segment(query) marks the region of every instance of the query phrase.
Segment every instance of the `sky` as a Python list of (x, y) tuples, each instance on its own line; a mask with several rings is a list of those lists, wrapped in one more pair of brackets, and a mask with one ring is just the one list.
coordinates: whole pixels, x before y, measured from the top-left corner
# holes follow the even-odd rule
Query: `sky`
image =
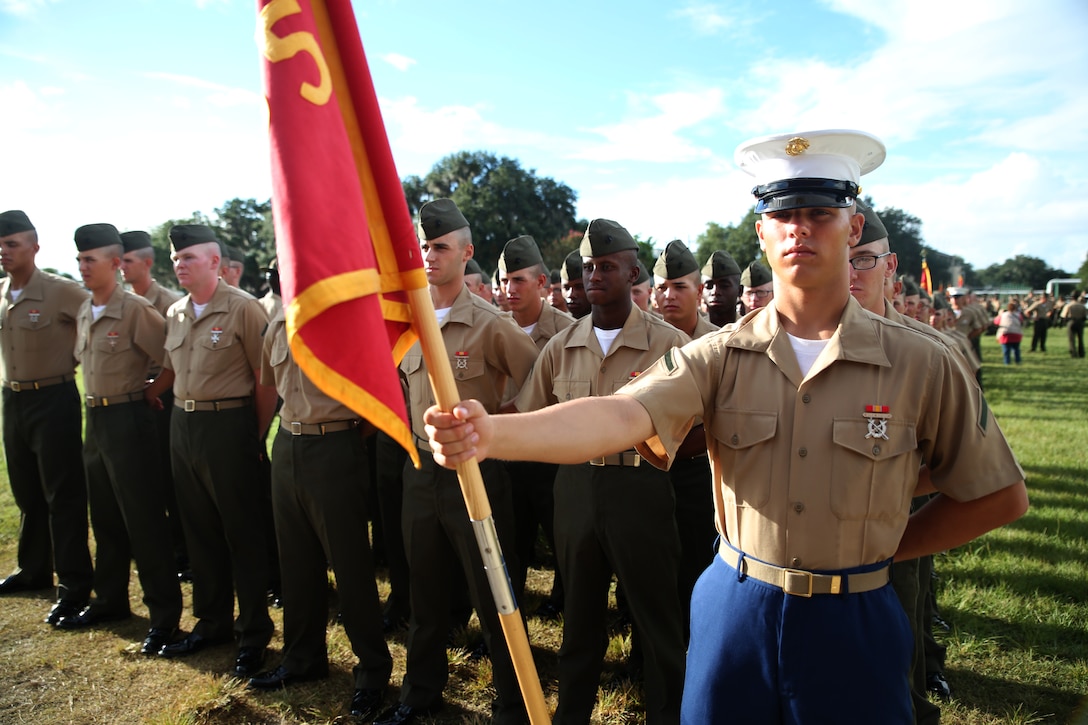
[[(887, 145), (887, 161), (861, 181), (878, 208), (897, 207), (921, 218), (925, 244), (962, 257), (978, 270), (1022, 253), (1075, 273), (1088, 256), (1088, 4), (1080, 0), (885, 0), (666, 2), (645, 0), (530, 3), (494, 0), (466, 2), (354, 0), (355, 11), (399, 175), (424, 175), (443, 157), (465, 149), (507, 156), (576, 190), (579, 218), (609, 217), (660, 246), (677, 237), (692, 244), (708, 223), (737, 224), (752, 205), (751, 179), (732, 164), (735, 147), (751, 137), (826, 128), (856, 128), (875, 134)], [(79, 225), (107, 221), (122, 229), (146, 229), (199, 211), (209, 214), (230, 199), (271, 197), (267, 119), (255, 33), (258, 0), (0, 0), (0, 208), (26, 210), (40, 232), (39, 266), (75, 272), (73, 233)]]

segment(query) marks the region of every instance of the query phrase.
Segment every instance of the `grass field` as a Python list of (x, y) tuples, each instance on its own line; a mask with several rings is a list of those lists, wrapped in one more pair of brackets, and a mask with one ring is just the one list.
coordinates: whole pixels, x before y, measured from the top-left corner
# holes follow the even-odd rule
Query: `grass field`
[[(1049, 354), (1025, 353), (1022, 366), (1004, 368), (994, 338), (984, 338), (985, 385), (990, 403), (1026, 471), (1032, 506), (1024, 518), (971, 544), (937, 558), (939, 605), (952, 630), (939, 635), (948, 648), (946, 672), (955, 697), (943, 707), (943, 722), (958, 725), (1050, 723), (1088, 723), (1088, 454), (1088, 361), (1069, 359), (1061, 331), (1053, 330)], [(131, 589), (135, 618), (78, 634), (56, 631), (41, 622), (50, 605), (51, 592), (11, 595), (0, 600), (0, 723), (149, 723), (153, 725), (240, 725), (244, 723), (346, 723), (353, 657), (341, 626), (329, 625), (331, 675), (326, 681), (299, 684), (281, 692), (257, 694), (223, 674), (233, 662), (233, 647), (218, 647), (178, 662), (140, 657), (136, 651), (148, 625), (135, 576)], [(492, 695), (488, 660), (473, 661), (462, 646), (449, 650), (451, 676), (445, 710), (430, 723), (484, 723)], [(595, 723), (641, 722), (639, 694), (625, 676), (623, 663), (630, 641), (618, 628), (611, 642)], [(548, 703), (554, 710), (559, 626), (530, 618), (529, 634)], [(0, 488), (0, 573), (14, 567), (18, 517), (4, 470)], [(532, 611), (550, 583), (550, 572), (533, 570), (525, 610)], [(389, 700), (393, 700), (404, 669), (403, 634), (389, 639), (396, 663)], [(278, 629), (267, 664), (278, 663), (282, 612), (272, 611)], [(190, 628), (189, 585), (183, 585), (187, 605), (182, 627)], [(471, 627), (458, 644), (470, 643), (474, 634)], [(842, 697), (850, 697), (850, 683), (844, 680)], [(337, 609), (331, 596), (330, 621)]]

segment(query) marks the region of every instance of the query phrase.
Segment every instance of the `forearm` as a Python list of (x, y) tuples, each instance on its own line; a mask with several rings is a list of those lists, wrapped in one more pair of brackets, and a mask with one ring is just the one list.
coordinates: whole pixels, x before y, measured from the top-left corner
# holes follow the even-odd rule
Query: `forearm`
[(1024, 481), (1019, 482), (973, 501), (958, 502), (944, 495), (937, 495), (910, 517), (895, 557), (896, 561), (908, 560), (954, 548), (970, 541), (987, 532), (1016, 520), (1027, 510), (1028, 500)]
[(576, 464), (632, 448), (635, 444), (655, 435), (650, 417), (641, 404), (628, 395), (583, 398), (529, 413), (506, 416), (496, 416), (493, 420), (495, 431), (490, 453), (490, 457), (510, 460), (530, 460), (566, 464)]
[(259, 437), (263, 441), (267, 434), (270, 425), (275, 414), (276, 403), (278, 398), (276, 388), (271, 385), (265, 385), (258, 383), (255, 388), (255, 405)]

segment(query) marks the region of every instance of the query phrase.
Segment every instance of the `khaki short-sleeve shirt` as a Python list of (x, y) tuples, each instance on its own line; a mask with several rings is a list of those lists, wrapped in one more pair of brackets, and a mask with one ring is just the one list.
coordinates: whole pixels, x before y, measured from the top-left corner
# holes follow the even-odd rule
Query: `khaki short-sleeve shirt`
[(548, 341), (558, 333), (574, 324), (574, 317), (546, 303), (542, 305), (541, 313), (530, 337), (539, 350), (543, 350)]
[(697, 315), (697, 322), (691, 338), (692, 340), (701, 338), (707, 334), (717, 331), (719, 328), (702, 315)]
[(527, 412), (576, 398), (611, 395), (637, 376), (670, 349), (686, 344), (690, 340), (684, 333), (660, 319), (632, 304), (632, 309), (619, 334), (613, 342), (607, 354), (603, 352), (592, 325), (592, 315), (588, 315), (561, 332), (545, 346), (530, 377), (516, 399), (516, 410)]
[(196, 319), (190, 296), (186, 296), (171, 306), (167, 320), (166, 353), (162, 366), (175, 372), (174, 393), (177, 400), (211, 401), (251, 396), (254, 392), (255, 372), (260, 370), (261, 362), (262, 338), (267, 322), (264, 312), (254, 297), (220, 280), (214, 293), (200, 317)]
[(851, 297), (827, 349), (804, 378), (773, 304), (667, 355), (623, 391), (641, 402), (652, 418), (657, 436), (638, 447), (653, 462), (670, 462), (695, 417), (703, 417), (714, 474), (717, 526), (729, 542), (752, 556), (780, 566), (814, 570), (834, 570), (879, 562), (893, 556), (905, 528), (921, 463), (926, 463), (938, 490), (956, 500), (973, 500), (1018, 482), (1025, 477), (978, 387), (941, 344), (902, 325), (866, 312)]
[(16, 300), (12, 297), (10, 276), (0, 281), (0, 361), (2, 365), (4, 382), (26, 382), (73, 374), (77, 362), (74, 356), (76, 333), (76, 322), (80, 307), (90, 295), (79, 283), (35, 269)]
[[(538, 354), (538, 350), (528, 335), (514, 322), (513, 317), (474, 295), (465, 287), (460, 292), (441, 327), (443, 340), (461, 399), (478, 399), (490, 414), (498, 411), (508, 379), (518, 386), (525, 380)], [(407, 379), (412, 427), (420, 450), (429, 451), (422, 415), (435, 401), (418, 341), (406, 354), (399, 367)]]
[(100, 397), (106, 397), (142, 391), (151, 366), (160, 364), (164, 354), (165, 321), (148, 300), (117, 286), (97, 320), (93, 319), (91, 299), (86, 300), (79, 311), (75, 354), (82, 367), (84, 379), (84, 393)]
[(270, 323), (264, 338), (261, 369), (261, 384), (274, 385), (283, 402), (279, 417), (285, 425), (293, 422), (316, 424), (355, 419), (361, 417), (346, 406), (325, 394), (308, 378), (294, 360), (288, 342), (284, 315), (282, 309)]
[(166, 317), (169, 307), (174, 303), (181, 299), (182, 295), (175, 291), (162, 287), (157, 281), (153, 280), (143, 296), (154, 306), (161, 316)]

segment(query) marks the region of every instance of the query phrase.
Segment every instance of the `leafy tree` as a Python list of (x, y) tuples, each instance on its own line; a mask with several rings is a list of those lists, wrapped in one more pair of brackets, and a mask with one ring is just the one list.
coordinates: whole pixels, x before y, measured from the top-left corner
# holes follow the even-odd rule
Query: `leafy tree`
[(1079, 269), (1075, 277), (1081, 278), (1080, 289), (1088, 289), (1088, 256), (1087, 254), (1084, 262)]
[(1029, 255), (1018, 255), (999, 264), (994, 264), (979, 272), (979, 276), (983, 285), (991, 287), (1012, 287), (1032, 289), (1044, 289), (1047, 281), (1054, 278), (1062, 278), (1070, 276), (1063, 270), (1051, 268), (1044, 260)]
[(470, 222), (476, 258), (485, 270), (494, 270), (503, 247), (509, 239), (522, 234), (529, 234), (544, 248), (567, 236), (577, 225), (575, 214), (576, 193), (568, 186), (548, 177), (539, 177), (533, 169), (524, 170), (518, 161), (486, 152), (461, 151), (441, 159), (424, 178), (410, 176), (401, 181), (410, 211), (416, 215), (424, 202), (437, 198), (452, 198)]
[(753, 261), (764, 260), (755, 229), (755, 223), (760, 217), (752, 206), (740, 223), (724, 227), (714, 222), (709, 222), (705, 231), (697, 237), (695, 254), (698, 261), (703, 264), (714, 251), (721, 249), (729, 253), (742, 269)]
[(260, 268), (267, 266), (276, 253), (272, 218), (271, 201), (258, 202), (254, 199), (235, 198), (228, 201), (215, 211), (217, 218), (215, 227), (220, 240), (243, 251), (245, 255), (245, 264), (240, 286), (253, 294), (262, 294), (265, 283)]

